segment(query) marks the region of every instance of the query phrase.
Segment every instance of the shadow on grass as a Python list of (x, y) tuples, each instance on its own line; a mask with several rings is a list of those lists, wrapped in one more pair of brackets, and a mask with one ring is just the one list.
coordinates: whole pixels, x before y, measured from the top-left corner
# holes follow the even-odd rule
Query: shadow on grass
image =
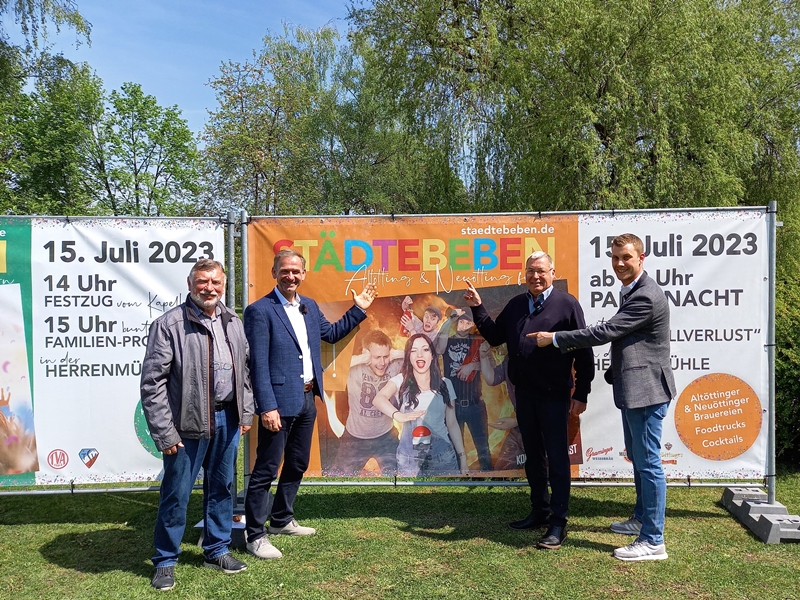
[[(297, 517), (301, 522), (310, 521), (324, 532), (348, 521), (363, 521), (366, 528), (384, 533), (388, 530), (445, 542), (482, 539), (515, 548), (529, 548), (538, 541), (545, 530), (518, 532), (508, 528), (508, 522), (525, 516), (529, 510), (528, 489), (443, 488), (306, 488), (299, 495), (295, 504)], [(59, 532), (40, 547), (40, 552), (48, 561), (64, 568), (89, 573), (124, 570), (148, 579), (153, 571), (149, 562), (158, 497), (155, 493), (42, 496), (5, 499), (0, 525), (45, 524)], [(608, 523), (631, 516), (633, 497), (632, 490), (574, 490), (571, 506), (568, 545), (609, 553), (618, 543), (604, 543), (596, 534), (608, 534)], [(710, 502), (707, 511), (703, 501), (679, 506), (670, 502), (668, 495), (667, 518), (708, 519), (733, 519), (717, 502)], [(199, 532), (193, 526), (202, 516), (202, 494), (193, 492), (189, 507), (184, 544), (191, 546), (197, 543)], [(201, 566), (203, 561), (201, 549), (194, 548), (181, 556), (181, 564)]]
[(149, 579), (152, 574), (152, 567), (146, 559), (147, 545), (143, 543), (142, 534), (135, 530), (117, 527), (93, 531), (60, 534), (40, 548), (40, 553), (49, 562), (63, 568), (85, 573), (99, 573), (123, 570)]

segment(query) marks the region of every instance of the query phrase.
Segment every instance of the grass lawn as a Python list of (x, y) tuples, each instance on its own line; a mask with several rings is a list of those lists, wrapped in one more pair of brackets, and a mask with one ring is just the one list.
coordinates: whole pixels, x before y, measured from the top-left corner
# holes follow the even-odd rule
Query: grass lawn
[[(721, 488), (668, 488), (666, 538), (669, 560), (626, 564), (611, 558), (612, 549), (632, 539), (609, 532), (608, 523), (629, 517), (634, 496), (632, 488), (573, 488), (568, 540), (560, 551), (540, 551), (533, 546), (542, 532), (513, 532), (505, 523), (528, 513), (526, 488), (445, 488), (323, 487), (303, 486), (294, 507), (301, 522), (319, 529), (318, 535), (305, 538), (273, 537), (273, 543), (285, 554), (281, 560), (261, 561), (238, 550), (234, 554), (248, 563), (247, 571), (231, 577), (202, 567), (202, 551), (196, 546), (199, 530), (187, 529), (180, 565), (176, 569), (177, 588), (167, 593), (150, 589), (152, 536), (158, 498), (156, 493), (111, 493), (0, 498), (0, 598), (17, 600), (47, 598), (146, 598), (151, 597), (248, 599), (261, 598), (339, 598), (410, 599), (509, 598), (800, 599), (800, 544), (765, 545), (720, 507)], [(800, 472), (778, 477), (777, 498), (793, 514), (800, 514)], [(201, 493), (195, 492), (190, 505), (189, 523), (201, 519)]]

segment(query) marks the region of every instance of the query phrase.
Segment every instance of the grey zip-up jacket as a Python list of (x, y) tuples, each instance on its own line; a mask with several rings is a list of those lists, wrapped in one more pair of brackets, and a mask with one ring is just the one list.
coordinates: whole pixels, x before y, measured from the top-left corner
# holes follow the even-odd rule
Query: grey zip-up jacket
[[(141, 400), (148, 427), (157, 448), (161, 451), (177, 444), (183, 439), (208, 439), (214, 436), (215, 431), (212, 385), (213, 341), (211, 333), (201, 322), (189, 304), (191, 300), (187, 298), (186, 303), (169, 311), (155, 320), (150, 326), (146, 352), (142, 367), (141, 382)], [(234, 386), (240, 426), (251, 426), (254, 414), (254, 403), (249, 372), (249, 349), (242, 323), (236, 313), (219, 303), (223, 329), (233, 358)]]

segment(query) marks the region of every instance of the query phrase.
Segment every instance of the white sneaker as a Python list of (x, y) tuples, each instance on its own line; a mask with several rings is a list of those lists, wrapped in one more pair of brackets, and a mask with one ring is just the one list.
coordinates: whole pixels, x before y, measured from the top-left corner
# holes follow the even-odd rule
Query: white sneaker
[(626, 535), (639, 535), (642, 525), (641, 521), (632, 516), (629, 520), (618, 522), (612, 522), (609, 529), (614, 533)]
[(261, 559), (272, 559), (281, 558), (282, 554), (278, 549), (273, 546), (266, 536), (257, 539), (253, 542), (249, 542), (246, 544), (246, 548), (249, 553)]
[(279, 528), (269, 526), (268, 531), (269, 535), (286, 535), (301, 536), (314, 535), (316, 532), (315, 528), (300, 526), (294, 518), (286, 525)]
[(620, 560), (625, 561), (663, 560), (668, 558), (664, 543), (656, 545), (643, 540), (638, 539), (627, 546), (615, 549), (613, 553), (614, 557)]

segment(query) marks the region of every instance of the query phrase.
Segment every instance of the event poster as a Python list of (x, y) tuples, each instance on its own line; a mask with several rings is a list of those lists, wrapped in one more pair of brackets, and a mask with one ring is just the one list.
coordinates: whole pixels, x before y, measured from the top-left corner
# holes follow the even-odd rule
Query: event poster
[[(16, 430), (25, 432), (25, 451), (32, 451), (36, 460), (27, 460), (28, 477), (25, 481), (17, 464), (0, 476), (0, 485), (145, 481), (157, 479), (162, 467), (161, 457), (150, 437), (141, 408), (139, 390), (141, 370), (150, 322), (187, 299), (187, 275), (198, 258), (212, 258), (224, 262), (223, 228), (217, 220), (173, 219), (32, 218), (3, 221), (5, 261), (0, 260), (1, 273), (0, 300), (4, 315), (0, 348), (4, 365), (0, 409), (8, 423), (12, 412)], [(17, 433), (5, 438), (7, 448), (20, 448), (22, 437)], [(15, 353), (6, 355), (8, 333), (14, 334)], [(21, 302), (21, 312), (12, 309)]]
[[(516, 428), (513, 386), (503, 375), (505, 348), (482, 349), (478, 330), (459, 331), (460, 313), (471, 314), (462, 297), (468, 280), (478, 288), (490, 314), (496, 317), (511, 297), (525, 292), (524, 267), (526, 256), (541, 249), (554, 257), (555, 286), (579, 298), (589, 326), (611, 318), (620, 305), (619, 284), (611, 267), (609, 245), (614, 235), (626, 232), (636, 233), (645, 242), (645, 270), (662, 286), (671, 308), (671, 358), (679, 396), (672, 401), (662, 437), (662, 460), (668, 478), (762, 478), (766, 461), (768, 365), (765, 349), (768, 302), (766, 217), (763, 211), (668, 211), (549, 215), (485, 215), (400, 217), (270, 218), (253, 220), (249, 234), (250, 302), (272, 290), (271, 261), (280, 248), (293, 248), (305, 256), (307, 273), (299, 293), (316, 299), (331, 322), (339, 318), (366, 283), (375, 283), (380, 294), (357, 331), (335, 345), (323, 345), (325, 397), (321, 399), (309, 475), (389, 476), (367, 443), (353, 461), (353, 437), (366, 435), (352, 413), (374, 414), (370, 395), (355, 387), (352, 372), (367, 380), (370, 356), (362, 340), (376, 330), (392, 341), (388, 368), (398, 372), (408, 337), (427, 323), (434, 347), (440, 339), (440, 368), (444, 377), (459, 377), (457, 372), (446, 373), (449, 364), (481, 363), (477, 399), (458, 399), (466, 405), (485, 404), (485, 419), (460, 422), (471, 476), (520, 476), (525, 457)], [(602, 375), (609, 365), (608, 346), (594, 348), (596, 372), (586, 413), (570, 424), (569, 450), (575, 478), (627, 478), (633, 476), (622, 438), (620, 415)]]

